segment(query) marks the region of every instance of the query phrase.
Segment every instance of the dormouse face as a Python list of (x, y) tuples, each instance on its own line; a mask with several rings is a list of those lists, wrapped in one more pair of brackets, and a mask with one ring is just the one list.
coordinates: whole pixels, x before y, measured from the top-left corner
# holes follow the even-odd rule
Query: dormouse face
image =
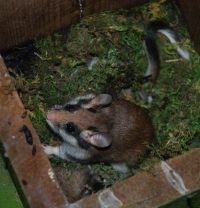
[(55, 106), (52, 110), (47, 113), (47, 122), (52, 129), (63, 138), (64, 141), (74, 146), (79, 146), (83, 148), (89, 148), (91, 145), (97, 147), (102, 148), (107, 147), (111, 144), (111, 140), (107, 134), (108, 128), (105, 124), (105, 119), (98, 110), (109, 105), (112, 101), (112, 96), (105, 94), (96, 95), (92, 94), (87, 94), (89, 95), (81, 96), (77, 97), (69, 102), (63, 106)]

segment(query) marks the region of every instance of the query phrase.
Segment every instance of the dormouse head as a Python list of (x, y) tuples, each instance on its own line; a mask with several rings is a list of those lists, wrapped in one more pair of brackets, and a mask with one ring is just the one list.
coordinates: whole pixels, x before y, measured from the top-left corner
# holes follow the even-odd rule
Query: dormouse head
[(79, 96), (68, 102), (62, 106), (57, 105), (51, 110), (47, 114), (47, 122), (52, 129), (63, 138), (64, 141), (72, 145), (76, 146), (78, 145), (83, 148), (87, 148), (91, 146), (97, 147), (99, 148), (103, 148), (107, 147), (111, 145), (111, 139), (108, 134), (110, 126), (108, 124), (108, 119), (106, 116), (106, 110), (109, 111), (109, 106), (112, 102), (112, 97), (107, 94), (101, 94), (97, 95), (93, 94), (88, 94), (83, 96)]

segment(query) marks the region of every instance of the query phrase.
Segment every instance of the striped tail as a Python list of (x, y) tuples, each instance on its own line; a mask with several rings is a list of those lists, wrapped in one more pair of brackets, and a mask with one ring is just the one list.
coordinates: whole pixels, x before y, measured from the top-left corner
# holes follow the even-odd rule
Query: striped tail
[(188, 51), (178, 46), (178, 41), (179, 43), (181, 39), (180, 36), (174, 29), (170, 27), (168, 23), (161, 21), (152, 21), (146, 26), (145, 31), (147, 35), (145, 40), (144, 41), (144, 45), (145, 51), (148, 61), (148, 66), (145, 75), (145, 77), (151, 77), (151, 82), (155, 83), (159, 75), (160, 67), (160, 60), (158, 48), (156, 42), (156, 35), (158, 32), (164, 35), (168, 38), (171, 43), (175, 44), (175, 45), (177, 52), (183, 59), (187, 60), (191, 59)]

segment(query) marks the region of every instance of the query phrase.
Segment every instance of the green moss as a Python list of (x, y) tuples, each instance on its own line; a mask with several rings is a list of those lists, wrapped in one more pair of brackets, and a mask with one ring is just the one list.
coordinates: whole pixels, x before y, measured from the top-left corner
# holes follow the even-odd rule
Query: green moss
[[(31, 67), (32, 74), (27, 77), (19, 76), (17, 80), (17, 85), (26, 108), (29, 109), (31, 118), (38, 133), (44, 143), (55, 143), (51, 133), (46, 126), (45, 121), (45, 112), (51, 107), (56, 104), (62, 103), (74, 96), (90, 92), (115, 92), (119, 95), (122, 89), (131, 88), (134, 93), (132, 100), (136, 102), (147, 109), (151, 115), (155, 126), (157, 139), (157, 144), (150, 145), (152, 160), (172, 157), (196, 147), (200, 147), (199, 136), (200, 110), (198, 105), (200, 101), (200, 57), (194, 50), (179, 11), (174, 3), (167, 1), (152, 1), (151, 3), (129, 10), (121, 10), (114, 12), (106, 12), (83, 18), (79, 23), (72, 26), (69, 32), (58, 32), (50, 36), (36, 40), (37, 51), (33, 65)], [(155, 91), (155, 98), (152, 104), (147, 104), (138, 100), (136, 93), (140, 85), (137, 81), (146, 69), (147, 62), (142, 45), (145, 35), (143, 31), (144, 24), (155, 19), (165, 19), (183, 35), (185, 41), (181, 44), (191, 52), (191, 63), (182, 61), (174, 50), (174, 46), (168, 43), (164, 37), (158, 34), (158, 42), (160, 46), (162, 70)], [(95, 171), (105, 169), (105, 174), (111, 175), (108, 185), (121, 177), (109, 172), (106, 166), (94, 166)], [(97, 61), (91, 69), (88, 69), (88, 65), (95, 56)], [(149, 163), (149, 158), (146, 163), (144, 157), (142, 168)], [(55, 159), (51, 159), (54, 164), (60, 163)]]

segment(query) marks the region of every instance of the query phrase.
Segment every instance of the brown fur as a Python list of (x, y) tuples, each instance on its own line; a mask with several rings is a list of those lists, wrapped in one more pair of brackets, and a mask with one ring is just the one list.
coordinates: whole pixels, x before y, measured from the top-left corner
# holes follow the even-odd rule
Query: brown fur
[(93, 126), (97, 128), (100, 132), (109, 135), (112, 139), (112, 143), (109, 147), (103, 148), (98, 148), (91, 146), (88, 151), (92, 152), (93, 157), (84, 162), (88, 163), (95, 162), (118, 162), (135, 163), (141, 154), (145, 154), (147, 150), (146, 144), (152, 142), (154, 138), (154, 129), (150, 118), (143, 108), (135, 104), (125, 100), (121, 99), (112, 102), (109, 106), (104, 106), (98, 109), (96, 113), (91, 112), (87, 109), (82, 108), (74, 112), (67, 112), (63, 110), (58, 111), (54, 110), (48, 113), (47, 118), (50, 117), (56, 123), (61, 123), (72, 122), (79, 126), (80, 130), (85, 130), (89, 127)]
[(151, 143), (154, 138), (154, 129), (150, 118), (144, 110), (140, 107), (134, 104), (124, 100), (121, 100), (117, 102), (113, 102), (109, 109), (106, 109), (106, 115), (104, 120), (107, 120), (107, 122), (111, 127), (109, 133), (112, 139), (112, 145), (105, 150), (101, 150), (101, 149), (97, 151), (98, 156), (97, 157), (101, 159), (99, 160), (106, 161), (122, 162), (124, 161), (128, 162), (137, 160), (139, 155), (144, 154), (147, 152), (146, 143)]

